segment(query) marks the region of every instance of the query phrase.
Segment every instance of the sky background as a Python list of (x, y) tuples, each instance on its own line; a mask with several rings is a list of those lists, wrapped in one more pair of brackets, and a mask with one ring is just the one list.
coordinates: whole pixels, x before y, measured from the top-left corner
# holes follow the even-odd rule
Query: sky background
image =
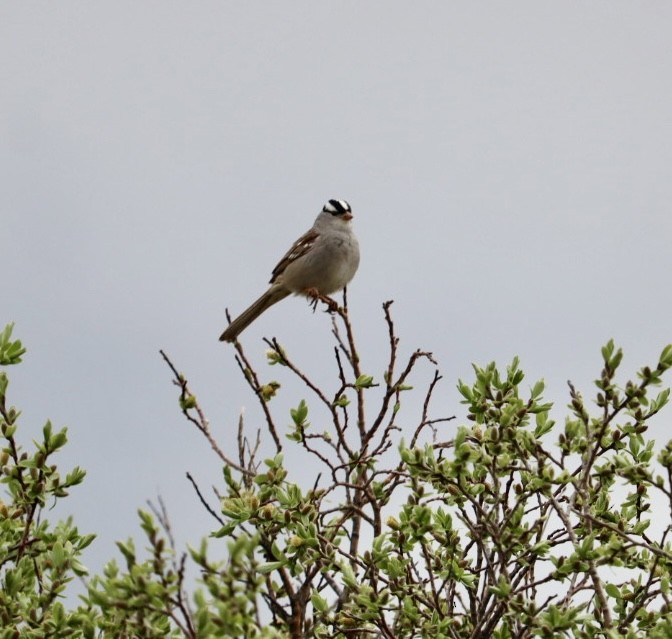
[[(0, 274), (0, 328), (10, 321), (29, 350), (22, 365), (10, 369), (10, 403), (22, 409), (23, 441), (37, 434), (47, 418), (69, 429), (70, 443), (58, 460), (63, 471), (80, 464), (89, 474), (57, 514), (73, 513), (81, 530), (100, 534), (83, 559), (94, 572), (115, 554), (114, 541), (137, 533), (135, 510), (161, 493), (167, 505), (179, 544), (196, 543), (214, 527), (184, 476), (190, 470), (204, 490), (221, 482), (221, 467), (204, 440), (181, 416), (170, 373), (157, 352), (163, 348), (189, 380), (223, 448), (233, 451), (239, 412), (244, 408), (250, 430), (263, 423), (255, 400), (242, 379), (230, 346), (218, 342), (227, 309), (238, 313), (263, 291), (275, 263), (331, 197), (350, 201), (362, 252), (360, 269), (348, 292), (365, 371), (379, 378), (384, 368), (387, 338), (380, 304), (394, 298), (393, 314), (405, 357), (418, 347), (434, 352), (444, 378), (436, 396), (435, 416), (457, 415), (445, 428), (447, 439), (466, 415), (454, 384), (472, 378), (471, 362), (507, 364), (518, 354), (530, 385), (542, 376), (562, 416), (569, 378), (588, 395), (600, 369), (600, 347), (612, 337), (625, 351), (622, 380), (656, 358), (672, 337), (670, 287), (672, 220), (672, 5), (668, 2), (387, 2), (107, 2), (3, 2), (0, 6)], [(309, 395), (281, 370), (265, 368), (263, 336), (277, 336), (304, 370), (332, 388), (335, 383), (329, 318), (293, 298), (276, 305), (243, 334), (242, 343), (265, 377), (284, 384), (275, 407), (280, 425), (289, 422), (287, 410)], [(668, 440), (668, 416), (654, 423), (651, 433), (662, 446)], [(292, 478), (311, 481), (315, 469), (298, 466)], [(419, 369), (418, 389), (431, 378), (432, 367)], [(399, 417), (410, 431), (418, 412)]]

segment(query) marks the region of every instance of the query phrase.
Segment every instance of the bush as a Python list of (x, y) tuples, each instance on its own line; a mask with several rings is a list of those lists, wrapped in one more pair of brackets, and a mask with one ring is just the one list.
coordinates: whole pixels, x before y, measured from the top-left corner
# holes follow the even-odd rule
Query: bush
[[(55, 432), (50, 421), (43, 428), (41, 441), (34, 442), (33, 451), (27, 452), (16, 437), (20, 412), (7, 404), (8, 375), (0, 370), (0, 430), (3, 446), (0, 456), (4, 500), (0, 498), (0, 578), (2, 582), (0, 593), (0, 638), (4, 638), (72, 637), (80, 626), (80, 613), (66, 611), (61, 600), (67, 585), (74, 577), (86, 575), (86, 570), (80, 562), (81, 552), (94, 540), (94, 535), (81, 535), (70, 519), (52, 525), (44, 518), (45, 509), (67, 496), (70, 488), (82, 482), (85, 473), (77, 467), (62, 477), (51, 459), (67, 442), (67, 428)], [(25, 351), (20, 341), (11, 339), (13, 326), (9, 324), (0, 335), (0, 367), (19, 364)]]
[[(334, 315), (334, 369), (337, 376), (330, 390), (312, 381), (324, 363), (308, 362), (314, 371), (300, 367), (276, 340), (268, 340), (267, 363), (276, 367), (285, 385), (292, 377), (306, 389), (307, 399), (298, 399), (290, 413), (289, 433), (272, 409), (284, 387), (266, 378), (236, 342), (235, 359), (264, 414), (264, 432), (247, 433), (241, 419), (236, 447), (215, 441), (203, 410), (184, 377), (164, 353), (179, 393), (180, 408), (187, 419), (206, 437), (225, 476), (214, 507), (190, 476), (198, 497), (214, 519), (210, 542), (179, 552), (173, 543), (166, 509), (140, 513), (148, 555), (139, 557), (131, 541), (118, 544), (123, 558), (90, 581), (85, 603), (72, 613), (64, 610), (58, 599), (69, 573), (83, 572), (76, 558), (91, 537), (80, 537), (70, 523), (49, 531), (32, 523), (48, 495), (59, 498), (84, 475), (80, 471), (55, 481), (55, 467), (48, 472), (42, 458), (50, 456), (63, 442), (45, 427), (44, 439), (32, 459), (14, 452), (14, 414), (4, 408), (5, 382), (1, 388), (2, 429), (6, 442), (4, 471), (12, 503), (3, 509), (20, 509), (8, 531), (3, 527), (3, 548), (14, 549), (3, 563), (3, 579), (28, 604), (8, 610), (3, 600), (3, 620), (22, 630), (21, 636), (61, 636), (46, 629), (60, 625), (87, 637), (316, 637), (316, 638), (671, 637), (672, 442), (655, 455), (653, 441), (645, 439), (649, 421), (668, 402), (669, 390), (651, 394), (672, 364), (672, 345), (665, 348), (655, 367), (643, 367), (635, 380), (618, 383), (622, 353), (611, 341), (602, 349), (602, 366), (593, 405), (569, 384), (569, 415), (556, 425), (541, 381), (524, 388), (524, 374), (516, 358), (504, 371), (494, 364), (474, 368), (475, 379), (469, 383), (459, 382), (468, 422), (452, 430), (452, 440), (441, 436), (452, 417), (434, 414), (432, 401), (441, 378), (431, 353), (417, 350), (402, 358), (388, 301), (383, 307), (389, 349), (386, 363), (367, 369), (361, 363), (345, 303)], [(198, 588), (190, 597), (184, 584), (186, 566), (196, 566), (200, 575)], [(309, 485), (299, 470), (320, 467)], [(24, 627), (42, 630), (42, 634), (23, 634)], [(225, 560), (213, 561), (209, 545)]]

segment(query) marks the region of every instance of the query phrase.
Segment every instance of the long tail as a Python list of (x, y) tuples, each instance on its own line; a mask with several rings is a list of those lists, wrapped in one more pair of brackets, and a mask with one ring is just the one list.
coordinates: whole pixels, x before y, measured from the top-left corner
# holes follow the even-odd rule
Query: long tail
[(235, 319), (230, 324), (222, 334), (218, 340), (232, 342), (237, 339), (238, 335), (266, 310), (276, 303), (288, 296), (291, 293), (285, 289), (272, 286), (248, 308)]

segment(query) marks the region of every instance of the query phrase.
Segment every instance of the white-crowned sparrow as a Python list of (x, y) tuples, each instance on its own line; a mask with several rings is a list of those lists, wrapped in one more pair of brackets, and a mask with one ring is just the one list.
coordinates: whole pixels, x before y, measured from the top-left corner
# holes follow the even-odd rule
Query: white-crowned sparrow
[(234, 341), (242, 331), (267, 309), (292, 293), (315, 297), (320, 296), (327, 296), (344, 288), (352, 279), (358, 267), (360, 258), (358, 242), (352, 230), (352, 213), (349, 203), (343, 200), (330, 199), (325, 205), (317, 217), (311, 229), (298, 239), (273, 270), (269, 289), (238, 317), (234, 319), (220, 337), (221, 341)]

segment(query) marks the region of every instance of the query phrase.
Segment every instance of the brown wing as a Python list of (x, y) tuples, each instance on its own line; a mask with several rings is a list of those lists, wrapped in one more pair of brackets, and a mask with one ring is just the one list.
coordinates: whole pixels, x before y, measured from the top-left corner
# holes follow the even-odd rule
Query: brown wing
[(311, 229), (298, 239), (273, 269), (270, 283), (274, 283), (278, 276), (284, 272), (288, 264), (305, 254), (313, 244), (319, 235), (316, 230)]

